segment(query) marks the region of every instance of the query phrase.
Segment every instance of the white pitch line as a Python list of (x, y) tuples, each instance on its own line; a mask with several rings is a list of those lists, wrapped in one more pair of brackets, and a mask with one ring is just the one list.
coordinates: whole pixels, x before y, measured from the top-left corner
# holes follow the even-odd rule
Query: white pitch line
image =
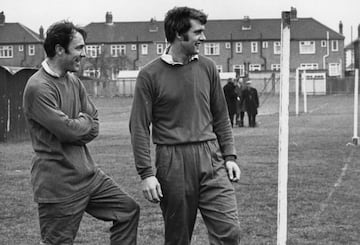
[(311, 113), (312, 113), (323, 108), (329, 104), (327, 103), (326, 103), (322, 105), (317, 107), (310, 111), (308, 112)]
[(344, 176), (345, 176), (354, 152), (354, 149), (352, 149), (349, 155), (346, 159), (340, 175), (336, 182), (335, 182), (333, 187), (331, 191), (329, 193), (327, 197), (320, 205), (320, 209), (316, 216), (318, 219), (320, 216), (328, 206), (330, 201), (330, 200), (337, 189), (342, 183)]

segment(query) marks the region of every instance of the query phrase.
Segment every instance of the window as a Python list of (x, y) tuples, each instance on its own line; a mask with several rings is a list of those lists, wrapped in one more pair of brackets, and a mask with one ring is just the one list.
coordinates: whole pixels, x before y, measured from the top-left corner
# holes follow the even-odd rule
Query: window
[(273, 43), (274, 47), (274, 54), (281, 54), (281, 42), (277, 41)]
[(141, 47), (141, 54), (146, 55), (148, 54), (148, 44), (142, 44)]
[(131, 46), (131, 50), (135, 51), (137, 49), (137, 45), (136, 44), (132, 44)]
[(315, 54), (315, 41), (301, 41), (300, 40), (299, 45), (300, 54)]
[(236, 74), (237, 77), (244, 77), (245, 75), (245, 70), (244, 65), (240, 65), (236, 64), (238, 65), (233, 65), (233, 70)]
[(216, 65), (216, 66), (218, 73), (221, 73), (223, 70), (222, 65)]
[(261, 65), (259, 64), (250, 64), (249, 67), (249, 71), (261, 71)]
[(251, 42), (251, 53), (257, 53), (258, 51), (258, 43), (256, 42)]
[(268, 48), (268, 42), (267, 41), (263, 41), (262, 44), (262, 48), (264, 49)]
[(35, 54), (35, 45), (29, 45), (29, 49), (28, 52), (29, 56), (34, 56)]
[(280, 71), (280, 64), (271, 64), (271, 70), (278, 71)]
[(318, 64), (316, 63), (302, 63), (301, 65), (300, 63), (300, 68), (303, 69), (314, 70), (318, 69)]
[(232, 48), (231, 47), (231, 43), (230, 42), (226, 42), (225, 44), (225, 48), (228, 49)]
[(327, 47), (327, 41), (325, 40), (321, 40), (321, 47)]
[(86, 45), (86, 52), (89, 57), (94, 58), (101, 54), (101, 46), (97, 45)]
[(220, 53), (219, 43), (205, 43), (204, 48), (204, 54), (207, 55), (219, 55)]
[(157, 55), (158, 54), (163, 54), (164, 52), (164, 45), (161, 43), (160, 43), (156, 44)]
[(13, 56), (13, 46), (0, 46), (0, 58), (12, 58)]
[(24, 45), (19, 45), (18, 47), (18, 51), (21, 52), (25, 51), (24, 50)]
[(96, 78), (99, 78), (100, 76), (100, 69), (88, 68), (89, 69), (85, 69), (83, 73), (84, 77), (85, 76)]
[(338, 51), (339, 49), (338, 44), (338, 40), (332, 40), (331, 43), (331, 47), (332, 51)]
[(111, 56), (113, 57), (117, 57), (121, 55), (125, 55), (126, 53), (126, 45), (111, 45), (110, 48)]
[(341, 73), (341, 67), (339, 63), (329, 63), (329, 76), (339, 76)]
[(242, 42), (236, 42), (235, 45), (235, 52), (238, 53), (242, 53)]

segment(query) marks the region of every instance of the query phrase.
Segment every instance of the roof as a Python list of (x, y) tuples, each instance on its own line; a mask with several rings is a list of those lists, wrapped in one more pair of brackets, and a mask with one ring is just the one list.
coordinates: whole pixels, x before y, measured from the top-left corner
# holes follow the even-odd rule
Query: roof
[[(88, 34), (86, 42), (89, 44), (94, 43), (134, 43), (135, 41), (144, 42), (165, 41), (164, 29), (164, 25), (163, 21), (153, 21), (134, 22), (113, 22), (111, 25), (104, 22), (91, 23), (84, 27)], [(230, 19), (226, 20), (208, 20), (206, 27), (205, 33), (207, 41), (232, 40), (246, 41), (255, 40), (280, 40), (281, 30), (281, 19), (249, 19), (247, 23), (246, 19)], [(291, 40), (324, 40), (329, 32), (329, 39), (343, 40), (344, 36), (340, 34), (312, 18), (298, 18), (291, 21)], [(242, 29), (248, 22), (252, 28), (248, 30)]]
[(44, 42), (40, 39), (39, 35), (27, 27), (19, 23), (6, 23), (2, 25), (0, 25), (0, 44), (12, 44), (31, 43), (40, 43)]

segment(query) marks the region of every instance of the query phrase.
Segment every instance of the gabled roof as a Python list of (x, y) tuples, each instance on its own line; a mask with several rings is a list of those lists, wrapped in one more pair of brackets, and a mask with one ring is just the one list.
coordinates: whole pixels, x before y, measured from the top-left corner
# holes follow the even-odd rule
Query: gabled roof
[[(206, 27), (205, 34), (207, 41), (234, 40), (244, 41), (257, 40), (280, 40), (281, 30), (281, 19), (229, 19), (227, 20), (208, 20)], [(88, 44), (103, 43), (132, 43), (136, 41), (142, 42), (165, 41), (164, 28), (164, 21), (142, 22), (114, 22), (111, 24), (106, 24), (105, 22), (88, 24), (85, 29), (88, 33), (88, 37), (86, 41)], [(291, 21), (291, 40), (325, 40), (327, 36), (327, 32), (329, 32), (329, 39), (344, 40), (344, 36), (331, 29), (312, 18), (298, 18)], [(252, 27), (244, 31), (244, 27), (248, 24)]]
[(5, 23), (1, 25), (0, 26), (0, 44), (17, 44), (30, 43), (34, 44), (37, 43), (41, 43), (43, 42), (40, 38), (38, 34), (33, 31), (25, 26), (19, 23)]

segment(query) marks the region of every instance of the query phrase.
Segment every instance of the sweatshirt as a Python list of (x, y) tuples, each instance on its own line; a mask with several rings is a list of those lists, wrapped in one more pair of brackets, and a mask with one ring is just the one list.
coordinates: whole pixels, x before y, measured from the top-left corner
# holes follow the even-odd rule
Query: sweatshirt
[(150, 124), (153, 143), (161, 145), (172, 145), (192, 143), (214, 140), (218, 140), (224, 158), (236, 158), (234, 142), (225, 99), (216, 67), (213, 61), (203, 56), (199, 56), (187, 64), (169, 63), (162, 57), (158, 58), (151, 62), (140, 71), (137, 78), (129, 124), (136, 168), (142, 179), (154, 175), (151, 164), (150, 153)]
[(93, 161), (86, 144), (94, 139), (98, 134), (99, 130), (98, 113), (96, 108), (89, 98), (81, 81), (73, 74), (68, 72), (63, 77), (57, 77), (49, 71), (48, 72), (42, 67), (29, 79), (24, 90), (23, 101), (23, 108), (35, 155), (32, 160), (31, 179), (34, 195), (34, 201), (41, 203), (53, 203), (66, 201), (87, 195), (88, 191), (96, 186), (100, 182), (101, 172)]

